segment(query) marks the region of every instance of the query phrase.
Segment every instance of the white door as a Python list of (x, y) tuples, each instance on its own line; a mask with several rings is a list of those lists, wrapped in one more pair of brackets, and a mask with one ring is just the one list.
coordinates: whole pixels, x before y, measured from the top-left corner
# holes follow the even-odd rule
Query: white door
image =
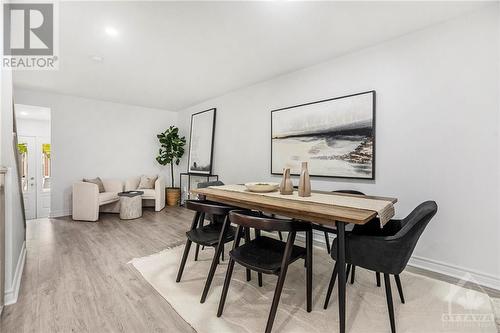
[(37, 193), (36, 182), (36, 141), (34, 137), (20, 136), (18, 139), (18, 152), (20, 155), (21, 175), (21, 179), (25, 211), (26, 219), (32, 219), (36, 218), (36, 191)]
[(37, 190), (36, 197), (36, 217), (41, 218), (48, 217), (50, 212), (50, 192), (51, 170), (50, 147), (51, 149), (50, 138), (44, 137), (37, 137), (36, 140), (37, 159), (36, 164), (36, 186)]

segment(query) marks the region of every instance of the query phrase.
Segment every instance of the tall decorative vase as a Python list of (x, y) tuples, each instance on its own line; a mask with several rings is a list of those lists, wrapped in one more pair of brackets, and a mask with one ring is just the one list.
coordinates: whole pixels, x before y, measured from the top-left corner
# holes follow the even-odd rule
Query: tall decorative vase
[(290, 174), (290, 170), (289, 168), (285, 168), (284, 170), (283, 168), (283, 173), (282, 180), (280, 186), (280, 193), (284, 195), (289, 195), (293, 194), (293, 184), (291, 180)]
[(308, 166), (307, 162), (302, 162), (301, 170), (298, 189), (298, 195), (301, 197), (307, 197), (311, 196), (311, 186), (310, 177), (308, 171)]

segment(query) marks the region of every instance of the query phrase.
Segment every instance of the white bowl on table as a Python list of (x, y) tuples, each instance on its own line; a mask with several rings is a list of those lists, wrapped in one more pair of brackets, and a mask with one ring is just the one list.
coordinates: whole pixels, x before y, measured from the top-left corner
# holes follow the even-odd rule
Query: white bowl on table
[(248, 191), (253, 192), (265, 193), (266, 192), (272, 192), (278, 190), (279, 186), (279, 183), (269, 182), (251, 182), (249, 183), (245, 183), (245, 187), (246, 187)]

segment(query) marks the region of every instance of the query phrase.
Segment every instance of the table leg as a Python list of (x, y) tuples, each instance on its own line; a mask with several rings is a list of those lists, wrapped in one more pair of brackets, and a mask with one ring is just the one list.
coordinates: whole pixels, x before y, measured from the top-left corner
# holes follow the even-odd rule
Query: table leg
[(339, 268), (338, 271), (338, 287), (339, 309), (339, 333), (345, 333), (345, 322), (346, 312), (345, 310), (346, 306), (345, 302), (346, 294), (346, 282), (345, 259), (345, 222), (336, 221), (338, 243), (337, 250), (337, 264)]

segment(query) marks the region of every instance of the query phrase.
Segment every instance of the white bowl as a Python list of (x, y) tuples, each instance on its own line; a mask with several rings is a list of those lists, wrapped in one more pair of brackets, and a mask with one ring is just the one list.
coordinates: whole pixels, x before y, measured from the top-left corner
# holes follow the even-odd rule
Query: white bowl
[(253, 182), (249, 183), (245, 183), (245, 185), (248, 191), (255, 192), (271, 192), (276, 191), (279, 187), (279, 183), (267, 182)]

